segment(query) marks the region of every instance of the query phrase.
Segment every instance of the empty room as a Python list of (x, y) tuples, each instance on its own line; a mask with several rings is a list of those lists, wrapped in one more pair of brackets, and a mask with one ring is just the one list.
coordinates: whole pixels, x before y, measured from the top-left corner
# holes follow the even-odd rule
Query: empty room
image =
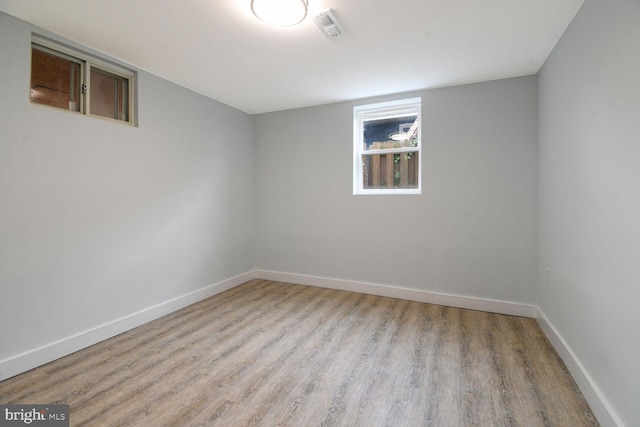
[(640, 0), (408, 0), (388, 1), (288, 0), (84, 1), (0, 0), (0, 425), (143, 426), (640, 426), (640, 419), (640, 137)]

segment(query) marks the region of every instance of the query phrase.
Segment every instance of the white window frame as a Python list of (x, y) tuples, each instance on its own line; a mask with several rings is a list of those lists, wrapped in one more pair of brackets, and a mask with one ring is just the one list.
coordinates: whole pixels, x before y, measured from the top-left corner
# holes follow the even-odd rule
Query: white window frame
[[(353, 195), (375, 195), (392, 194), (396, 195), (421, 194), (422, 172), (422, 154), (421, 129), (422, 125), (421, 110), (421, 96), (407, 99), (357, 106), (353, 110)], [(418, 167), (417, 188), (390, 188), (368, 189), (363, 187), (364, 175), (363, 155), (402, 153), (406, 152), (418, 152)], [(364, 150), (364, 123), (370, 120), (401, 117), (417, 114), (418, 125), (417, 146), (390, 149)]]
[[(136, 73), (128, 69), (61, 44), (46, 38), (40, 37), (34, 34), (31, 40), (31, 48), (33, 49), (35, 45), (44, 51), (61, 57), (80, 64), (81, 66), (81, 80), (86, 86), (86, 91), (80, 97), (80, 112), (70, 111), (92, 117), (115, 122), (128, 124), (133, 126), (137, 125), (135, 114)], [(115, 119), (91, 113), (90, 108), (91, 86), (90, 82), (91, 68), (96, 68), (128, 80), (128, 98), (127, 102), (128, 114), (128, 120)]]

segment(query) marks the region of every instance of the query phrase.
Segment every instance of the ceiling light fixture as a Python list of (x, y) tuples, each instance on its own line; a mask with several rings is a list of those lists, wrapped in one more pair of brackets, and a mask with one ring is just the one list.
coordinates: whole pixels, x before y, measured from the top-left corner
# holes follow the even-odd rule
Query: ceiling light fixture
[(290, 26), (295, 25), (303, 21), (307, 15), (308, 0), (251, 0), (251, 8), (254, 15), (264, 22), (274, 25), (283, 26)]

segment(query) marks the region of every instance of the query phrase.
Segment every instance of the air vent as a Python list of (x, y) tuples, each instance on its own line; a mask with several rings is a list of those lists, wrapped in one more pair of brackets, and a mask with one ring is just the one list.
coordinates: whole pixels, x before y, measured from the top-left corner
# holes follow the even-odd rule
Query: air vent
[(329, 38), (337, 38), (345, 34), (344, 28), (340, 24), (331, 10), (327, 10), (316, 15), (314, 19), (316, 23), (323, 33)]

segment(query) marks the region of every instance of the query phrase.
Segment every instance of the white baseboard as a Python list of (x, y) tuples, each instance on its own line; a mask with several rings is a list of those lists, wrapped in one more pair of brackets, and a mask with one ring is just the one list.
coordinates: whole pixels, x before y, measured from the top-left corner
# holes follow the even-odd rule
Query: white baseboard
[(369, 294), (448, 306), (496, 313), (535, 318), (538, 312), (538, 308), (532, 305), (496, 300), (432, 292), (406, 288), (352, 281), (343, 280), (297, 274), (260, 270), (256, 270), (256, 276), (261, 279), (286, 282), (304, 285)]
[(251, 271), (222, 281), (153, 306), (80, 333), (0, 361), (0, 381), (27, 371), (112, 337), (192, 304), (256, 278), (255, 272)]
[(624, 427), (624, 425), (576, 355), (545, 315), (542, 310), (538, 308), (537, 322), (568, 369), (585, 397), (598, 421), (604, 427)]

